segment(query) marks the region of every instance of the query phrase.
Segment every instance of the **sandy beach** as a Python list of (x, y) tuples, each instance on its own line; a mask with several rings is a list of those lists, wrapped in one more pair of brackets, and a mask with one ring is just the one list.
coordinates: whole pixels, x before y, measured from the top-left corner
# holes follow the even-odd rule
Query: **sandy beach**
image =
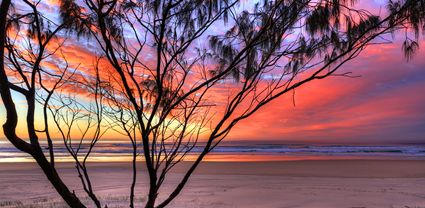
[[(283, 208), (373, 208), (377, 207), (394, 208), (425, 208), (425, 160), (330, 160), (328, 161), (292, 161), (270, 162), (205, 162), (198, 170), (180, 196), (170, 207), (243, 207), (254, 208), (258, 207)], [(0, 163), (0, 207), (47, 207), (66, 207), (62, 202), (40, 170), (32, 163)], [(109, 207), (128, 207), (128, 198), (130, 178), (130, 163), (91, 163), (89, 172), (92, 176), (96, 192), (102, 200), (107, 202)], [(59, 163), (59, 170), (66, 183), (70, 185), (79, 196), (86, 196), (80, 188), (78, 179), (71, 163)], [(167, 181), (161, 192), (167, 194), (179, 180), (188, 164), (186, 163), (178, 167)], [(147, 181), (142, 168), (139, 175), (137, 194), (137, 205), (141, 208), (145, 198)]]

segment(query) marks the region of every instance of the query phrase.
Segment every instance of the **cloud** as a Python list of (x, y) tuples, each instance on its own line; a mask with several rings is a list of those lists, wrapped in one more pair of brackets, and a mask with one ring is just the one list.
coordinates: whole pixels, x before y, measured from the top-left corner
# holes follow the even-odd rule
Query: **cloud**
[(273, 102), (247, 121), (243, 122), (236, 128), (231, 136), (234, 139), (247, 139), (289, 141), (297, 142), (358, 143), (392, 143), (425, 142), (425, 97), (422, 92), (425, 87), (425, 54), (420, 52), (412, 62), (405, 62), (399, 43), (391, 45), (381, 45), (368, 48), (361, 56), (344, 66), (341, 70), (345, 72), (351, 71), (363, 77), (354, 79), (339, 77), (332, 77), (322, 80), (314, 81), (298, 89), (295, 96), (296, 106), (292, 106), (292, 95), (284, 96)]
[[(322, 80), (316, 80), (296, 90), (294, 107), (291, 93), (284, 96), (267, 105), (250, 118), (240, 123), (229, 136), (231, 140), (269, 140), (295, 142), (361, 143), (392, 143), (425, 142), (425, 97), (422, 92), (425, 87), (425, 53), (419, 53), (412, 62), (406, 62), (402, 54), (400, 43), (392, 44), (375, 45), (366, 49), (362, 55), (342, 68), (341, 72), (351, 71), (363, 77), (354, 79), (339, 77), (332, 77)], [(75, 78), (82, 81), (86, 76), (95, 76), (93, 68), (98, 56), (95, 46), (84, 40), (68, 40), (61, 50), (71, 68), (78, 67), (79, 71)], [(219, 103), (225, 103), (227, 94), (236, 89), (221, 86), (212, 90), (208, 97)], [(64, 63), (59, 52), (43, 63), (44, 67), (56, 72), (63, 70)], [(361, 7), (372, 11), (377, 14), (383, 10), (381, 0), (369, 1), (361, 0)], [(103, 77), (117, 77), (114, 71), (106, 60), (102, 59), (99, 64)], [(86, 91), (74, 86), (68, 86), (68, 91), (83, 96)], [(48, 49), (52, 51), (64, 40), (59, 38), (50, 44)], [(148, 64), (153, 66), (153, 59), (147, 51), (143, 56)], [(48, 2), (52, 8), (57, 6), (59, 1), (53, 0)], [(107, 135), (107, 137), (118, 137), (115, 135)], [(54, 80), (45, 80), (51, 84)], [(423, 41), (420, 46), (425, 46)]]

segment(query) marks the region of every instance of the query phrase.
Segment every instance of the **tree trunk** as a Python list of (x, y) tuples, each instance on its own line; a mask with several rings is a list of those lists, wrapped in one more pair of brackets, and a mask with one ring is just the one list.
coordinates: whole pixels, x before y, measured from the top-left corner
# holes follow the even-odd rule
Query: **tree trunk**
[(53, 168), (49, 162), (47, 160), (42, 152), (38, 151), (35, 152), (38, 152), (31, 156), (37, 161), (38, 164), (42, 169), (44, 173), (55, 189), (68, 205), (73, 208), (84, 208), (86, 207), (79, 199), (75, 194), (75, 193), (70, 191), (59, 176), (55, 168)]
[(150, 189), (149, 191), (148, 200), (146, 204), (145, 208), (153, 208), (155, 207), (155, 203), (157, 196), (156, 179), (155, 181), (152, 185), (152, 181), (151, 179)]
[(56, 190), (71, 208), (86, 208), (84, 206), (74, 193), (70, 192), (67, 186), (63, 182), (56, 171), (46, 158), (42, 151), (41, 147), (38, 145), (32, 145), (21, 139), (16, 134), (16, 129), (18, 118), (15, 105), (8, 84), (9, 82), (4, 67), (4, 54), (6, 35), (6, 31), (7, 15), (11, 2), (10, 0), (2, 0), (0, 8), (0, 94), (7, 112), (6, 122), (3, 126), (4, 133), (7, 139), (17, 148), (22, 151), (32, 155), (47, 177)]
[(133, 151), (132, 168), (132, 181), (130, 189), (130, 208), (134, 208), (134, 203), (135, 189), (137, 177), (137, 147), (135, 143), (133, 141)]

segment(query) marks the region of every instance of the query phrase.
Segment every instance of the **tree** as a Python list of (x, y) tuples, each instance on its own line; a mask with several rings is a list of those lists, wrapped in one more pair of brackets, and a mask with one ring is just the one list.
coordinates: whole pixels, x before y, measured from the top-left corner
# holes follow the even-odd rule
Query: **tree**
[[(1, 83), (0, 87), (2, 99), (6, 108), (7, 116), (6, 122), (3, 126), (4, 132), (8, 140), (18, 149), (32, 156), (41, 168), (56, 190), (71, 207), (84, 207), (78, 197), (65, 184), (57, 172), (55, 166), (54, 142), (51, 136), (52, 127), (61, 132), (63, 143), (76, 163), (76, 168), (82, 181), (83, 187), (89, 196), (100, 207), (96, 197), (93, 193), (85, 164), (92, 148), (104, 132), (100, 129), (102, 112), (100, 108), (102, 100), (100, 96), (98, 81), (88, 86), (87, 91), (94, 95), (94, 99), (88, 104), (80, 103), (69, 94), (70, 86), (82, 85), (82, 83), (77, 83), (75, 77), (79, 75), (78, 66), (72, 71), (61, 48), (66, 40), (57, 35), (65, 28), (66, 22), (58, 24), (48, 18), (39, 11), (40, 4), (28, 1), (18, 2), (22, 12), (13, 11), (6, 17), (11, 1), (3, 1), (1, 7), (2, 15), (1, 24), (2, 28), (1, 32), (2, 36), (0, 44), (1, 48), (1, 66), (0, 75)], [(28, 109), (26, 113), (26, 125), (29, 142), (19, 137), (16, 133), (18, 116), (11, 90), (21, 95), (25, 98)], [(97, 129), (93, 133), (91, 146), (87, 152), (80, 151), (82, 142), (89, 135), (88, 130), (93, 128)], [(81, 131), (80, 142), (75, 145), (71, 145), (71, 139), (75, 139), (73, 131), (77, 131), (76, 122), (80, 124), (77, 128)], [(42, 125), (36, 125), (36, 116), (42, 116)], [(46, 148), (40, 142), (40, 136), (47, 140)], [(41, 108), (41, 115), (36, 115), (36, 108)], [(51, 127), (49, 120), (53, 120), (55, 125)], [(48, 159), (45, 155), (44, 149), (47, 149)], [(56, 67), (48, 66), (49, 62)], [(83, 155), (83, 161), (78, 160)], [(50, 59), (55, 56), (55, 60)]]
[[(39, 58), (28, 63), (32, 75), (25, 89), (20, 84), (28, 78), (20, 72), (19, 64), (26, 61), (6, 58), (21, 78), (18, 83), (9, 81), (13, 75), (6, 73), (4, 47), (11, 54), (20, 55), (13, 50), (20, 45), (4, 42), (9, 38), (6, 26), (17, 18), (9, 10), (10, 1), (2, 1), (1, 12), (1, 49), (0, 91), (7, 110), (7, 119), (4, 129), (6, 137), (19, 149), (33, 156), (58, 192), (71, 207), (85, 207), (62, 182), (55, 169), (53, 148), (49, 145), (50, 160), (45, 157), (38, 141), (39, 133), (34, 127), (35, 90), (37, 85), (49, 94), (54, 94), (56, 87), (48, 89), (42, 86), (42, 81), (56, 77), (56, 83), (67, 83), (52, 86), (81, 85), (93, 97), (94, 108), (84, 107), (94, 118), (96, 125), (87, 124), (87, 128), (97, 128), (92, 138), (92, 148), (102, 134), (101, 123), (107, 123), (114, 130), (128, 137), (133, 147), (132, 157), (133, 175), (130, 190), (130, 207), (134, 207), (134, 189), (136, 184), (137, 158), (140, 152), (146, 165), (150, 183), (146, 207), (164, 207), (177, 197), (199, 164), (230, 132), (240, 121), (248, 118), (266, 104), (284, 94), (289, 93), (311, 81), (332, 76), (350, 76), (350, 74), (338, 74), (337, 70), (347, 62), (355, 58), (368, 46), (386, 41), (388, 36), (400, 30), (413, 30), (413, 34), (406, 32), (406, 40), (402, 46), (409, 60), (419, 47), (417, 41), (418, 35), (425, 26), (425, 0), (389, 1), (386, 16), (376, 16), (366, 10), (358, 9), (354, 0), (288, 0), (262, 1), (243, 10), (239, 1), (221, 0), (197, 1), (176, 0), (122, 1), (86, 0), (82, 1), (62, 0), (60, 7), (61, 24), (57, 25), (58, 31), (63, 29), (69, 38), (86, 38), (96, 43), (101, 52), (93, 69), (96, 73), (86, 74), (83, 82), (74, 79), (63, 70), (60, 77), (47, 73), (42, 77), (40, 63), (45, 58), (43, 47), (51, 32), (45, 32), (42, 24), (38, 23), (42, 17), (37, 10), (37, 4), (26, 2), (34, 11), (23, 17), (32, 20), (27, 26), (37, 33), (30, 37), (40, 49), (34, 56)], [(196, 158), (176, 187), (161, 202), (157, 202), (158, 195), (165, 179), (172, 169), (189, 154)], [(15, 135), (17, 115), (10, 90), (24, 93), (29, 107), (27, 118), (29, 143)], [(84, 188), (97, 207), (102, 206), (92, 189), (84, 164), (70, 147), (78, 169), (83, 171), (82, 182)], [(82, 106), (74, 99), (60, 97), (64, 92), (58, 92), (59, 100), (69, 110), (62, 113), (71, 113)], [(49, 99), (38, 100), (45, 106), (44, 111), (51, 110), (55, 121), (65, 118), (49, 105)], [(193, 155), (194, 148), (201, 149), (199, 154)], [(47, 121), (45, 133), (48, 141), (48, 126)], [(71, 139), (64, 134), (65, 143)], [(70, 131), (73, 126), (65, 126)]]

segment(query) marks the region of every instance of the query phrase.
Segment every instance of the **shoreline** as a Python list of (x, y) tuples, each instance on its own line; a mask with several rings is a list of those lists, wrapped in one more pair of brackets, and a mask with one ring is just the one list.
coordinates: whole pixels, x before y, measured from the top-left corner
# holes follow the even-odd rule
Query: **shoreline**
[[(358, 160), (367, 160), (392, 161), (396, 160), (409, 161), (409, 160), (418, 161), (425, 160), (425, 156), (392, 155), (348, 155), (340, 154), (331, 155), (309, 154), (287, 154), (265, 153), (249, 153), (241, 152), (237, 154), (233, 153), (211, 153), (204, 158), (202, 162), (277, 162), (300, 161), (337, 161), (341, 160), (345, 161)], [(132, 161), (132, 156), (116, 156), (102, 155), (104, 156), (95, 155), (90, 157), (87, 162), (94, 163), (126, 163)], [(0, 163), (32, 163), (36, 161), (31, 156), (20, 157), (2, 157), (1, 152), (0, 153)], [(74, 162), (73, 158), (61, 156), (56, 156), (54, 160), (58, 163), (70, 163)], [(187, 155), (183, 161), (186, 162), (192, 162), (197, 159), (197, 155)], [(143, 157), (138, 157), (138, 162), (144, 162)]]
[[(352, 178), (425, 178), (425, 160), (418, 160), (392, 159), (390, 160), (354, 159), (348, 160), (308, 160), (286, 161), (225, 161), (203, 161), (195, 171), (194, 175), (246, 175), (269, 176), (296, 177), (329, 177)], [(0, 173), (5, 172), (25, 171), (38, 170), (39, 168), (35, 162), (22, 162), (18, 163), (0, 163)], [(87, 162), (88, 170), (93, 169), (100, 170), (106, 168), (113, 170), (117, 169), (124, 170), (131, 169), (131, 162)], [(174, 173), (181, 174), (193, 163), (189, 161), (183, 161), (172, 170)], [(58, 162), (56, 165), (58, 170), (74, 170), (74, 163), (70, 162)], [(138, 162), (138, 168), (140, 172), (145, 172), (144, 161)]]

